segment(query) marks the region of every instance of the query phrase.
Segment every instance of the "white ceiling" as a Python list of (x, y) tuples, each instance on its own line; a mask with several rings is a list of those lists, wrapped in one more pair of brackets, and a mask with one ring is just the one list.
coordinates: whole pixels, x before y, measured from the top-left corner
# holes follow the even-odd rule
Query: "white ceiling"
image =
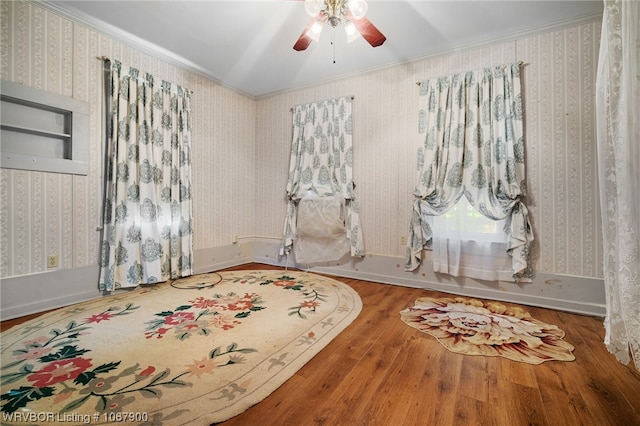
[(213, 0), (205, 1), (70, 1), (48, 0), (51, 8), (121, 39), (134, 40), (137, 48), (162, 54), (229, 87), (254, 97), (324, 82), (356, 73), (364, 72), (452, 50), (509, 38), (569, 22), (592, 18), (602, 13), (602, 0), (508, 1), (461, 1), (369, 0), (369, 9), (366, 16), (388, 39), (381, 47), (373, 48), (361, 38), (347, 45), (342, 27), (335, 29), (325, 26), (319, 43), (313, 42), (306, 51), (296, 52), (292, 47), (310, 19), (305, 12), (303, 2), (294, 0), (230, 1)]

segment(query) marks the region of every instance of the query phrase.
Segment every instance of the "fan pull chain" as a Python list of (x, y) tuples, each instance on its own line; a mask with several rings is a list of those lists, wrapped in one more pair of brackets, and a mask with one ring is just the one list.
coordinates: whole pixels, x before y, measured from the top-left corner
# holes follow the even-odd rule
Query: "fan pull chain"
[(332, 38), (331, 43), (333, 50), (333, 64), (337, 63), (336, 62), (335, 55), (336, 57), (335, 42), (335, 28), (332, 32)]

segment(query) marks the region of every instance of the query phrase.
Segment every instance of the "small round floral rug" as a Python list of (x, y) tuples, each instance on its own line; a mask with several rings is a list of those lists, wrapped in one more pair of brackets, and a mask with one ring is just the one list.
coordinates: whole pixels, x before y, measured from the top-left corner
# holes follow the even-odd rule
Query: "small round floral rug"
[(555, 325), (547, 324), (532, 318), (529, 313), (518, 307), (509, 307), (494, 301), (482, 301), (460, 297), (450, 298), (434, 298), (424, 297), (416, 300), (415, 305), (400, 312), (402, 321), (410, 326), (435, 337), (443, 346), (452, 352), (469, 355), (500, 356), (516, 361), (535, 364), (550, 360), (571, 361), (575, 359), (573, 353), (574, 347), (562, 339), (565, 333)]
[(288, 379), (355, 319), (362, 308), (362, 302), (354, 290), (341, 282), (316, 274), (297, 271), (268, 270), (223, 272), (186, 278), (184, 282), (164, 283), (106, 297), (54, 311), (3, 332), (1, 336), (1, 397), (2, 424), (72, 424), (207, 425), (229, 419), (262, 400)]

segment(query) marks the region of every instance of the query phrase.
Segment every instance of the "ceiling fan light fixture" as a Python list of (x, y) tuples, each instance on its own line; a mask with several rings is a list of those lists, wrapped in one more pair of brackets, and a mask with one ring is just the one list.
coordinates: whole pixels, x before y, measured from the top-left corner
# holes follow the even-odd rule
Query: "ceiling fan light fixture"
[(368, 9), (368, 5), (366, 0), (348, 0), (348, 8), (352, 15), (356, 19), (362, 19), (365, 15)]
[(324, 1), (322, 0), (305, 0), (305, 10), (307, 14), (314, 18), (318, 16), (320, 13), (324, 5)]
[(348, 20), (345, 24), (345, 30), (347, 43), (351, 43), (352, 42), (361, 36), (361, 35), (355, 26), (353, 22), (349, 21)]
[(306, 50), (312, 41), (319, 42), (320, 34), (324, 25), (329, 25), (334, 29), (344, 23), (347, 42), (350, 43), (360, 36), (373, 47), (381, 46), (387, 38), (365, 17), (368, 7), (367, 0), (304, 0), (305, 10), (314, 17), (310, 20), (292, 48), (297, 51)]
[(317, 42), (319, 42), (320, 34), (322, 32), (323, 26), (321, 22), (315, 21), (311, 27), (309, 29), (306, 34), (313, 40)]

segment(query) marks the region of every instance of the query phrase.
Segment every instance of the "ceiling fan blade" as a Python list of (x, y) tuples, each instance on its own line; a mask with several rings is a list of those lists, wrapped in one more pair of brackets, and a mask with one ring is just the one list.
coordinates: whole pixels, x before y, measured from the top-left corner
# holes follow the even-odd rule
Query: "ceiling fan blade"
[(366, 17), (360, 19), (356, 19), (351, 16), (350, 19), (353, 23), (358, 31), (361, 35), (371, 46), (376, 47), (381, 45), (385, 42), (386, 38)]
[(309, 22), (300, 36), (292, 48), (297, 51), (302, 51), (306, 49), (310, 44), (312, 40), (307, 34), (308, 30), (312, 27), (316, 19), (314, 18)]

